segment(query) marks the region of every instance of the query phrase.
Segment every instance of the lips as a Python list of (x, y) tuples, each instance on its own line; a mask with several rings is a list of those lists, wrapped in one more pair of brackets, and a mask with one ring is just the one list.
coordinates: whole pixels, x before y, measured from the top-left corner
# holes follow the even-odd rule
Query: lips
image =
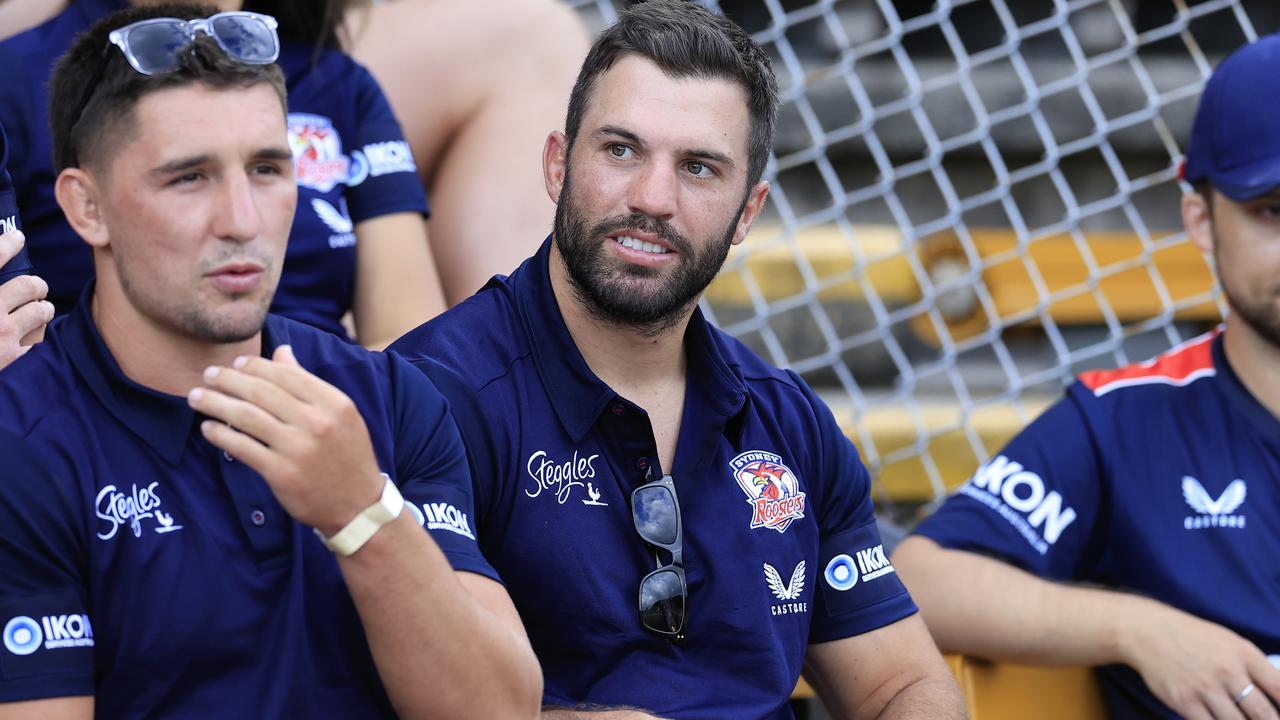
[(678, 254), (664, 241), (655, 235), (633, 231), (625, 231), (609, 235), (609, 239), (618, 254), (629, 261), (646, 265), (658, 265), (672, 261)]
[(256, 288), (264, 274), (262, 266), (255, 263), (245, 262), (223, 264), (206, 275), (216, 287), (226, 292), (236, 294), (249, 292)]

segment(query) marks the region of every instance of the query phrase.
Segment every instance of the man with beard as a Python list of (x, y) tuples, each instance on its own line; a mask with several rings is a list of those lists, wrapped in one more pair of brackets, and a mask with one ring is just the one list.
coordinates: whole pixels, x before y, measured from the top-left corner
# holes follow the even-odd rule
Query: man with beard
[(50, 94), (59, 204), (94, 254), (96, 277), (73, 313), (49, 326), (47, 339), (0, 375), (0, 718), (178, 717), (536, 717), (541, 677), (517, 616), (469, 528), (471, 485), (462, 444), (442, 396), (404, 360), (355, 347), (325, 332), (267, 313), (280, 273), (297, 196), (274, 19), (251, 13), (216, 13), (210, 7), (164, 4), (110, 14), (79, 37), (54, 73)]
[(1182, 218), (1190, 240), (1212, 257), (1231, 311), (1223, 327), (1148, 361), (1119, 369), (1084, 373), (1061, 400), (1021, 433), (900, 546), (893, 557), (942, 649), (1021, 663), (1095, 665), (1112, 718), (1278, 718), (1272, 704), (1280, 695), (1280, 587), (1280, 296), (1280, 35), (1271, 35), (1239, 50), (1218, 67), (1204, 89), (1192, 130), (1182, 177), (1196, 189), (1182, 198)]
[(963, 712), (956, 688), (881, 548), (872, 513), (867, 473), (829, 411), (797, 375), (771, 367), (705, 321), (696, 308), (698, 297), (760, 212), (769, 188), (760, 178), (768, 156), (776, 113), (776, 84), (766, 56), (740, 28), (692, 3), (656, 1), (632, 6), (592, 47), (571, 95), (565, 133), (552, 132), (543, 150), (546, 185), (557, 206), (554, 235), (508, 278), (497, 277), (476, 296), (393, 344), (435, 380), (449, 399), (472, 458), (481, 548), (507, 584), (543, 666), (547, 717), (590, 717), (790, 718), (788, 698), (803, 668), (837, 718), (960, 717)]

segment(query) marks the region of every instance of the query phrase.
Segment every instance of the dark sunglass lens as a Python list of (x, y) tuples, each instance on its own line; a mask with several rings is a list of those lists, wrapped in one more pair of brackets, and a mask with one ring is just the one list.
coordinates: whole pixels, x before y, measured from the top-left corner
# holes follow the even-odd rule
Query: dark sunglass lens
[(665, 486), (649, 486), (637, 489), (633, 495), (633, 510), (634, 520), (638, 533), (648, 542), (661, 545), (671, 545), (676, 541), (678, 532), (678, 522), (674, 494)]
[(126, 43), (139, 71), (148, 75), (169, 71), (176, 67), (178, 53), (189, 41), (180, 24), (166, 22), (141, 25), (130, 30), (126, 39)]
[(274, 33), (261, 21), (250, 17), (237, 16), (216, 18), (212, 23), (213, 33), (229, 55), (242, 62), (264, 64), (272, 61), (276, 53), (276, 41)]
[(682, 631), (685, 620), (685, 590), (683, 580), (679, 574), (669, 569), (663, 569), (654, 572), (645, 577), (640, 587), (640, 612), (642, 623), (647, 629), (666, 634), (674, 634)]

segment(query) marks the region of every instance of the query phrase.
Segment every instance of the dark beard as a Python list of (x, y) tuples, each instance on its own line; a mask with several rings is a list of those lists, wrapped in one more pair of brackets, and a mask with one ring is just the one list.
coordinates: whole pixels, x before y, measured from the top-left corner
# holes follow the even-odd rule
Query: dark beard
[[(628, 327), (646, 338), (659, 336), (679, 323), (720, 270), (728, 254), (737, 224), (745, 208), (746, 196), (717, 242), (710, 243), (701, 251), (695, 251), (692, 243), (663, 220), (638, 213), (608, 218), (589, 228), (587, 219), (576, 209), (569, 179), (567, 175), (555, 215), (554, 236), (556, 246), (564, 261), (573, 294), (590, 316), (599, 321)], [(614, 266), (604, 257), (606, 236), (628, 228), (658, 236), (680, 255), (680, 261), (670, 270), (659, 270), (628, 264)], [(646, 291), (642, 282), (645, 278), (658, 278), (665, 271), (670, 276), (656, 289)]]
[[(1254, 333), (1276, 348), (1280, 348), (1280, 319), (1271, 309), (1265, 301), (1256, 303), (1251, 302), (1251, 298), (1240, 297), (1228, 284), (1222, 281), (1221, 270), (1219, 270), (1219, 283), (1232, 313), (1252, 329)], [(1222, 245), (1214, 229), (1212, 230), (1215, 250), (1214, 257), (1215, 266), (1222, 267), (1216, 248)]]

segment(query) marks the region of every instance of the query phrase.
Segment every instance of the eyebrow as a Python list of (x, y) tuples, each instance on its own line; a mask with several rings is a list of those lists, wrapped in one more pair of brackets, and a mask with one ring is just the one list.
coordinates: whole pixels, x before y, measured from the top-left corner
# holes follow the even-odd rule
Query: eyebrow
[[(692, 149), (683, 151), (685, 156), (711, 161), (728, 167), (732, 167), (737, 164), (726, 154), (706, 149)], [(636, 134), (624, 128), (613, 126), (603, 126), (594, 133), (595, 136), (614, 136), (623, 138), (641, 147), (645, 145), (644, 141)]]
[[(149, 171), (150, 176), (164, 176), (182, 172), (209, 162), (213, 160), (214, 156), (210, 154), (203, 154), (194, 156), (179, 158), (156, 167)], [(294, 154), (287, 148), (277, 146), (262, 148), (254, 152), (252, 158), (256, 160), (292, 161)]]

